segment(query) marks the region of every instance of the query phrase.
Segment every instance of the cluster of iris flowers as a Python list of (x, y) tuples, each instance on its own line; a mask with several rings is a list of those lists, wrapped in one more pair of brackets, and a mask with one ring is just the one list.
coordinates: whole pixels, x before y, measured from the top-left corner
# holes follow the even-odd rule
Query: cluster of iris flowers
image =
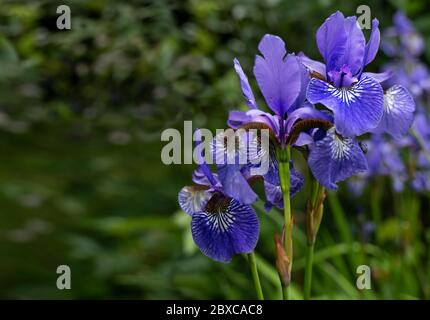
[[(370, 37), (367, 42), (355, 16), (346, 17), (340, 12), (336, 12), (326, 19), (316, 33), (316, 42), (324, 63), (312, 60), (302, 53), (297, 54), (287, 53), (284, 41), (276, 35), (265, 35), (259, 43), (253, 71), (260, 90), (271, 113), (262, 110), (257, 104), (255, 96), (247, 77), (238, 60), (234, 58), (234, 68), (240, 80), (241, 89), (249, 111), (230, 111), (227, 125), (234, 130), (267, 129), (270, 134), (269, 149), (264, 152), (269, 158), (268, 172), (258, 177), (264, 180), (266, 210), (274, 206), (284, 211), (284, 224), (283, 237), (275, 237), (277, 248), (276, 265), (283, 288), (284, 298), (288, 299), (288, 288), (291, 278), (291, 269), (293, 261), (293, 248), (292, 237), (293, 220), (289, 199), (301, 190), (304, 180), (302, 174), (295, 169), (291, 156), (292, 150), (298, 150), (305, 158), (312, 174), (312, 191), (306, 211), (307, 216), (306, 227), (309, 249), (313, 251), (313, 247), (322, 217), (325, 189), (337, 189), (337, 183), (353, 176), (367, 172), (369, 167), (362, 144), (356, 138), (368, 133), (388, 134), (398, 139), (407, 133), (414, 120), (415, 102), (404, 85), (394, 83), (389, 87), (381, 86), (394, 75), (391, 69), (381, 73), (364, 72), (365, 67), (374, 60), (380, 45), (380, 33), (377, 19), (373, 19)], [(193, 239), (203, 254), (217, 261), (229, 262), (234, 255), (245, 253), (249, 255), (258, 297), (263, 298), (253, 254), (259, 235), (259, 221), (252, 205), (258, 197), (249, 184), (254, 177), (250, 169), (253, 164), (216, 164), (217, 173), (206, 163), (202, 152), (197, 151), (200, 163), (193, 175), (195, 185), (184, 187), (179, 193), (179, 203), (182, 209), (191, 216), (191, 228)], [(305, 298), (309, 298), (312, 272), (312, 261), (308, 261), (305, 273)], [(212, 145), (220, 144), (215, 140)], [(196, 147), (202, 147), (203, 142)]]
[[(416, 104), (416, 109), (410, 135), (393, 134), (392, 137), (381, 132), (374, 132), (369, 140), (365, 141), (368, 151), (367, 156), (370, 170), (361, 174), (350, 183), (351, 188), (357, 195), (361, 195), (364, 186), (370, 179), (382, 176), (388, 176), (392, 179), (393, 191), (398, 192), (404, 191), (405, 186), (409, 186), (417, 192), (430, 192), (430, 120), (428, 116), (428, 102), (430, 90), (430, 73), (427, 67), (418, 59), (424, 50), (424, 42), (422, 38), (417, 32), (413, 25), (402, 12), (397, 12), (394, 16), (394, 25), (384, 32), (381, 47), (385, 54), (392, 58), (390, 63), (382, 68), (388, 70), (394, 74), (384, 83), (386, 87), (398, 84), (409, 90)], [(410, 124), (410, 118), (406, 118), (404, 113), (391, 126), (404, 126), (405, 130)]]

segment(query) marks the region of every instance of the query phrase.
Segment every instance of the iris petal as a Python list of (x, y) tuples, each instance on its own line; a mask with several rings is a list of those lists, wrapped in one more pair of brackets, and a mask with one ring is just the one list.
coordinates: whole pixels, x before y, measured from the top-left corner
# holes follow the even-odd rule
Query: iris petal
[(316, 142), (311, 149), (308, 160), (308, 163), (314, 177), (324, 186), (329, 189), (337, 189), (336, 183), (357, 174), (357, 173), (366, 171), (368, 167), (366, 159), (361, 149), (356, 141), (351, 138), (342, 138), (337, 135), (334, 127), (333, 129), (328, 130), (325, 138)]
[(362, 77), (362, 79), (350, 88), (337, 88), (328, 83), (315, 78), (310, 81), (307, 94), (308, 100), (312, 103), (321, 103), (334, 112), (334, 121), (338, 132), (345, 136), (351, 136), (360, 135), (370, 131), (378, 125), (381, 119), (383, 112), (383, 91), (381, 85), (375, 80), (369, 77)]
[(413, 99), (409, 93), (403, 86), (395, 85), (387, 90), (384, 96), (384, 112), (381, 120), (375, 131), (380, 133), (385, 132), (396, 138), (400, 138), (407, 133), (413, 122), (414, 118), (415, 104)]
[(316, 35), (318, 48), (326, 64), (327, 71), (329, 71), (337, 69), (340, 61), (345, 53), (346, 49), (347, 35), (344, 25), (345, 18), (341, 12), (337, 11), (337, 12), (331, 15), (321, 26), (318, 30)]
[(381, 83), (389, 79), (393, 76), (393, 72), (391, 70), (387, 70), (387, 71), (379, 73), (364, 72), (361, 76), (370, 77)]
[(211, 194), (205, 189), (198, 186), (187, 186), (182, 188), (178, 195), (178, 201), (180, 206), (183, 211), (192, 216), (197, 212), (199, 212), (203, 210), (211, 196)]
[(249, 253), (253, 251), (257, 243), (259, 234), (259, 222), (256, 214), (252, 207), (242, 204), (236, 200), (215, 194), (209, 202), (204, 211), (199, 212), (194, 214), (192, 219), (191, 226), (192, 235), (195, 242), (203, 254), (217, 261), (224, 262), (229, 262), (234, 254)]
[(227, 164), (218, 167), (218, 174), (225, 194), (245, 204), (250, 204), (256, 201), (258, 197), (256, 193), (253, 191), (248, 182), (243, 175), (241, 165), (231, 164)]
[[(283, 198), (282, 191), (280, 186), (279, 177), (278, 164), (275, 159), (271, 164), (268, 174), (264, 178), (264, 184), (266, 196), (266, 209), (268, 212), (273, 204), (280, 209), (283, 209)], [(304, 182), (304, 178), (302, 174), (297, 170), (293, 167), (293, 163), (291, 160), (290, 165), (290, 197), (292, 197), (302, 189)]]
[(235, 57), (234, 62), (234, 68), (240, 79), (240, 83), (242, 92), (248, 106), (252, 109), (256, 109), (257, 107), (256, 101), (252, 90), (247, 77), (242, 68), (238, 60)]
[(219, 181), (218, 176), (216, 173), (212, 173), (212, 176), (215, 183), (216, 184), (212, 185), (211, 181), (207, 178), (204, 167), (200, 166), (198, 166), (196, 170), (193, 173), (192, 177), (192, 181), (196, 184), (204, 186), (218, 186), (219, 185)]
[(303, 53), (298, 54), (299, 60), (310, 72), (316, 72), (324, 77), (325, 77), (326, 73), (326, 66), (322, 63), (318, 61), (313, 60), (308, 57)]
[(370, 38), (367, 44), (366, 44), (364, 60), (362, 61), (364, 62), (363, 67), (373, 61), (378, 51), (380, 43), (380, 32), (378, 27), (379, 23), (378, 18), (377, 20), (376, 18), (372, 20), (372, 28)]
[(343, 57), (338, 61), (337, 65), (338, 69), (345, 65), (346, 65), (354, 76), (362, 69), (363, 60), (365, 52), (365, 40), (364, 35), (357, 22), (355, 16), (351, 17), (347, 17), (344, 21), (345, 30), (348, 35), (345, 45), (345, 51)]
[(281, 187), (278, 183), (278, 185), (272, 184), (266, 180), (264, 182), (264, 186), (266, 198), (265, 209), (269, 212), (273, 205), (280, 209), (283, 209), (284, 205), (283, 204), (283, 196), (282, 192)]
[(285, 45), (282, 39), (273, 35), (265, 35), (260, 42), (258, 47), (263, 56), (257, 55), (255, 61), (254, 74), (268, 106), (279, 116), (283, 117), (295, 103), (301, 92), (303, 83), (302, 79), (304, 67), (300, 63), (295, 55), (289, 55), (285, 57), (286, 54)]
[(257, 194), (253, 191), (244, 175), (248, 170), (251, 165), (249, 151), (250, 145), (254, 146), (256, 139), (252, 139), (252, 133), (244, 130), (240, 130), (234, 131), (230, 129), (216, 135), (211, 144), (212, 155), (217, 166), (218, 177), (224, 193), (229, 196), (245, 204), (249, 204), (253, 202), (257, 199)]

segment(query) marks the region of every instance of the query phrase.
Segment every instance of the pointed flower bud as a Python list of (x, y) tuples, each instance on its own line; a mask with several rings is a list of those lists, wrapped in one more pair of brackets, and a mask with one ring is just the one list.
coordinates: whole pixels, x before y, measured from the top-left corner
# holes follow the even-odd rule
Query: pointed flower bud
[(291, 279), (290, 266), (290, 262), (284, 248), (282, 239), (281, 238), (279, 234), (275, 234), (274, 241), (275, 241), (276, 251), (276, 267), (283, 287), (288, 287)]

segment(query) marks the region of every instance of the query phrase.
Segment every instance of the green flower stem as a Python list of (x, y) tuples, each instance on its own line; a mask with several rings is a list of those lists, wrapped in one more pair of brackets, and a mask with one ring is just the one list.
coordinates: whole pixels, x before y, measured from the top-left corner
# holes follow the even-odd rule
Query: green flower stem
[(325, 197), (325, 188), (318, 183), (315, 179), (313, 179), (312, 188), (312, 192), (310, 200), (308, 203), (307, 212), (307, 235), (308, 239), (307, 243), (306, 260), (305, 267), (304, 290), (304, 299), (310, 299), (311, 295), (312, 275), (313, 267), (313, 263), (314, 249), (316, 238), (322, 218), (323, 212), (323, 204)]
[(310, 299), (311, 295), (312, 274), (313, 268), (314, 245), (315, 244), (309, 244), (307, 245), (306, 258), (305, 270), (304, 285), (304, 299), (306, 300)]
[(283, 300), (289, 300), (290, 297), (289, 292), (289, 287), (282, 286), (282, 294)]
[(250, 265), (252, 275), (258, 300), (264, 300), (264, 297), (260, 282), (257, 265), (256, 258), (255, 256), (254, 251), (248, 254), (248, 261)]
[[(291, 214), (290, 191), (290, 163), (291, 153), (290, 146), (287, 146), (283, 149), (278, 149), (277, 154), (278, 161), (279, 165), (279, 175), (281, 187), (283, 193), (284, 213), (284, 222), (285, 226), (284, 241), (285, 252), (288, 258), (289, 262), (289, 275), (291, 278), (291, 272), (293, 260), (292, 243), (292, 219)], [(288, 286), (283, 286), (283, 296), (284, 300), (289, 300), (289, 291)]]

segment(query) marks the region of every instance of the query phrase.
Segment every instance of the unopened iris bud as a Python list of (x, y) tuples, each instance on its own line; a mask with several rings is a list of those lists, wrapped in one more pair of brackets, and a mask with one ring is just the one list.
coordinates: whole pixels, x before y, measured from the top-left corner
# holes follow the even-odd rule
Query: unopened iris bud
[(290, 283), (291, 278), (290, 267), (290, 262), (284, 248), (282, 238), (278, 235), (280, 234), (275, 234), (274, 241), (275, 241), (276, 251), (276, 265), (277, 271), (281, 281), (283, 287), (288, 287)]
[(307, 206), (306, 223), (308, 243), (310, 245), (314, 245), (316, 238), (322, 218), (323, 214), (324, 205), (323, 204), (326, 196), (326, 192), (322, 186), (318, 193), (314, 203), (312, 201), (308, 201)]

